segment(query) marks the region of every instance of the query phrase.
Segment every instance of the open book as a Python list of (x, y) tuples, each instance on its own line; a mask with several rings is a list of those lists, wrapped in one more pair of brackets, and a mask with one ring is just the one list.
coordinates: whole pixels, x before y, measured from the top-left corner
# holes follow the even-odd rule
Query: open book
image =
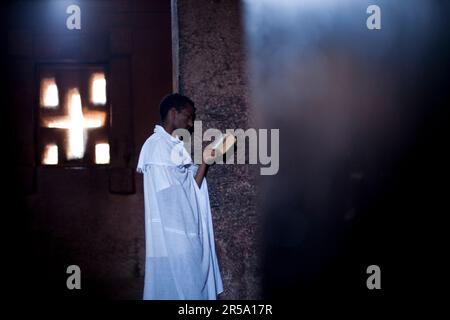
[[(233, 134), (229, 133), (225, 133), (227, 134), (223, 134), (212, 143), (205, 148), (205, 159), (207, 163), (211, 163), (216, 159), (223, 156), (224, 155), (232, 148), (236, 141), (236, 137)], [(214, 154), (212, 157), (212, 152), (214, 149)]]

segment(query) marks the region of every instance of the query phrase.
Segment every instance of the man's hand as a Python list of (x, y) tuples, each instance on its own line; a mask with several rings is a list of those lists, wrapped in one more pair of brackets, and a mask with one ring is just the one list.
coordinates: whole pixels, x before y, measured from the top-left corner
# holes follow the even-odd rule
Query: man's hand
[(205, 149), (203, 153), (203, 163), (210, 165), (214, 164), (214, 162), (216, 154), (216, 150), (214, 149)]

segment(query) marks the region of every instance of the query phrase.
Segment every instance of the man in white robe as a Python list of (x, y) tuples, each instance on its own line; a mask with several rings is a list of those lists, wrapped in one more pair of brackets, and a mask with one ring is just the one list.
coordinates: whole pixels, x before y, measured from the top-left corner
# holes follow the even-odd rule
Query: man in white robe
[(146, 141), (141, 150), (137, 170), (143, 174), (144, 182), (146, 251), (145, 269), (144, 299), (176, 300), (181, 299), (196, 300), (217, 299), (217, 295), (223, 291), (223, 286), (215, 250), (214, 237), (207, 183), (205, 177), (208, 165), (204, 162), (199, 165), (194, 164), (190, 156), (183, 146), (183, 142), (170, 134), (177, 129), (188, 129), (192, 127), (195, 114), (194, 103), (187, 97), (177, 94), (172, 94), (164, 98), (160, 103), (161, 125), (156, 125), (153, 133)]

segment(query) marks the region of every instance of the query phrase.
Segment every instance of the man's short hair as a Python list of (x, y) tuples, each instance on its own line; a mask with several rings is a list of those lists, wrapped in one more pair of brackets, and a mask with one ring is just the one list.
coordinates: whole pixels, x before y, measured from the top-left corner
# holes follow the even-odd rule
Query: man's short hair
[(166, 96), (161, 100), (160, 105), (160, 112), (161, 120), (163, 120), (164, 121), (170, 109), (173, 107), (179, 112), (185, 108), (190, 104), (193, 108), (195, 113), (195, 106), (193, 101), (189, 98), (183, 95), (176, 93), (172, 94), (170, 94)]

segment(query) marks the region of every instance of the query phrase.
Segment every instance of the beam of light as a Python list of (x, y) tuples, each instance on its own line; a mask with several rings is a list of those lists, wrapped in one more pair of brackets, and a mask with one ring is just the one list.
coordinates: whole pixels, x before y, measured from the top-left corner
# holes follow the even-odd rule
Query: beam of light
[(332, 5), (338, 5), (343, 2), (352, 2), (356, 3), (360, 0), (244, 0), (244, 5), (263, 6), (270, 6), (288, 8), (315, 8), (326, 7)]
[(57, 165), (58, 163), (58, 146), (54, 144), (50, 144), (45, 146), (42, 162), (46, 165)]
[(109, 164), (110, 160), (110, 151), (109, 144), (107, 143), (100, 143), (95, 145), (95, 163), (98, 164)]
[(70, 89), (68, 95), (68, 116), (52, 117), (48, 119), (43, 119), (43, 126), (50, 128), (68, 129), (68, 142), (66, 155), (68, 160), (75, 159), (80, 159), (84, 157), (86, 140), (86, 130), (92, 128), (98, 128), (103, 126), (105, 122), (106, 116), (105, 112), (82, 110), (81, 99), (78, 89)]
[(95, 73), (91, 76), (90, 87), (91, 92), (90, 94), (91, 98), (91, 102), (94, 104), (99, 104), (103, 105), (106, 104), (106, 81), (104, 73)]
[(49, 108), (55, 108), (59, 105), (58, 90), (56, 83), (54, 78), (45, 78), (41, 80), (41, 90), (40, 99), (41, 99), (40, 103), (42, 107)]

